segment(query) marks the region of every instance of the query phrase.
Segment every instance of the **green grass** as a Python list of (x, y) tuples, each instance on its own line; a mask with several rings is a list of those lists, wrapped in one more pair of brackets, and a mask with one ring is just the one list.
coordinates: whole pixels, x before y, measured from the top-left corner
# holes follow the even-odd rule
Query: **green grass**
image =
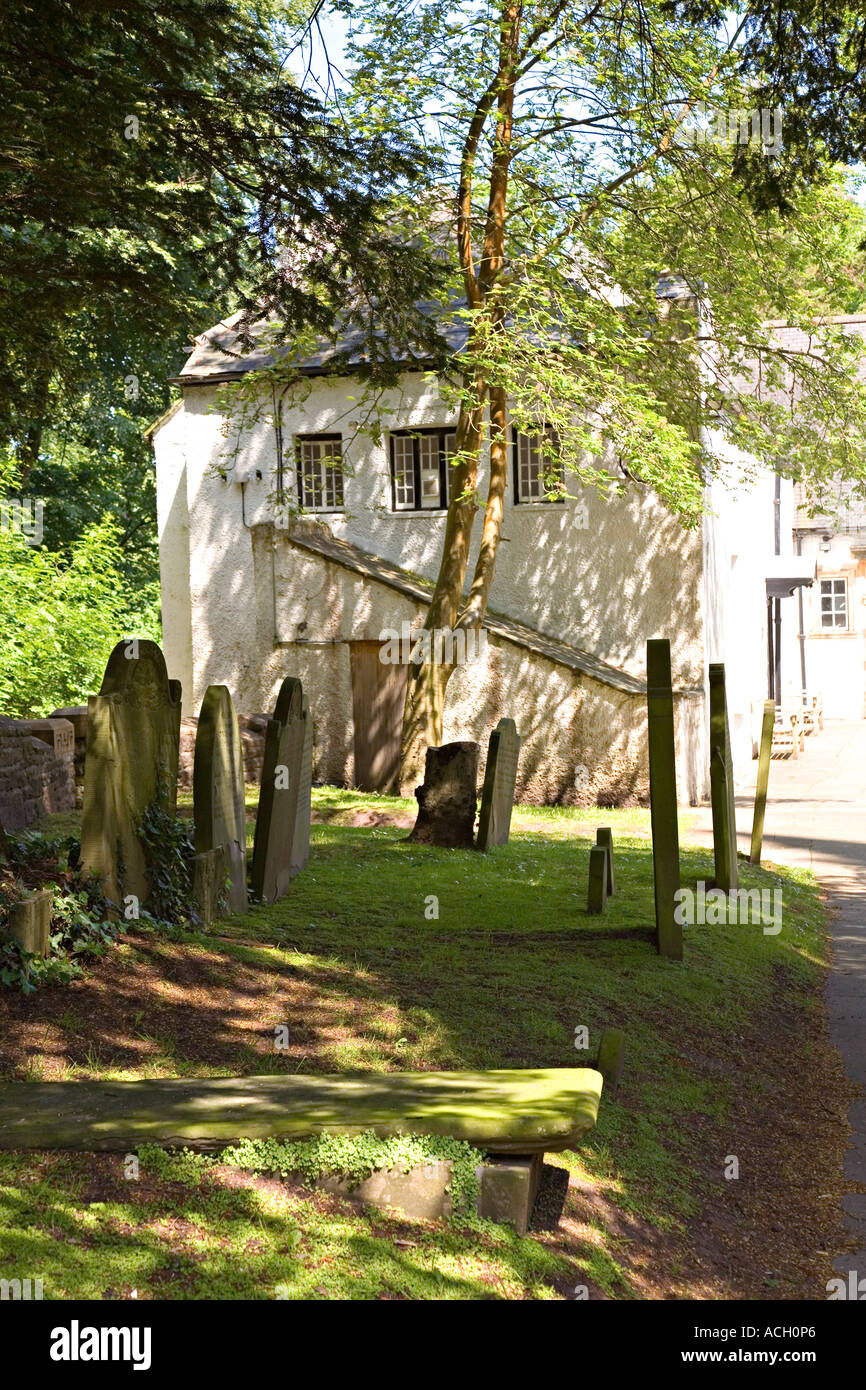
[[(704, 1191), (692, 1135), (696, 1116), (722, 1132), (736, 1086), (761, 1104), (771, 1083), (760, 1052), (744, 1050), (748, 1025), (781, 990), (800, 1021), (801, 1065), (808, 1059), (818, 973), (824, 957), (822, 908), (815, 883), (807, 873), (741, 867), (741, 887), (783, 888), (784, 924), (779, 936), (764, 935), (759, 925), (686, 928), (686, 961), (661, 960), (654, 951), (652, 870), (647, 811), (517, 808), (510, 843), (484, 855), (416, 846), (394, 827), (354, 828), (338, 821), (354, 809), (398, 809), (410, 803), (324, 787), (314, 792), (314, 808), (330, 819), (313, 827), (311, 860), (284, 900), (183, 938), (184, 948), (211, 953), (311, 987), (318, 1006), (304, 1017), (304, 1070), (462, 1068), (582, 1065), (588, 1054), (574, 1050), (575, 1029), (586, 1026), (595, 1047), (603, 1026), (621, 1026), (627, 1035), (626, 1071), (617, 1098), (603, 1097), (598, 1127), (578, 1152), (555, 1159), (658, 1232), (675, 1230), (698, 1211)], [(375, 1297), (390, 1291), (416, 1297), (556, 1296), (552, 1284), (563, 1259), (541, 1241), (491, 1229), (483, 1233), (417, 1226), (414, 1247), (397, 1247), (386, 1233), (407, 1225), (384, 1217), (324, 1213), (312, 1197), (213, 1187), (203, 1179), (184, 1189), (177, 1212), (198, 1231), (202, 1255), (182, 1254), (182, 1273), (174, 1281), (155, 1277), (164, 1250), (157, 1229), (161, 1198), (135, 1216), (139, 1233), (116, 1236), (129, 1214), (121, 1200), (96, 1217), (79, 1202), (86, 1169), (79, 1158), (44, 1157), (38, 1179), (28, 1180), (32, 1159), (0, 1155), (0, 1217), (6, 1254), (2, 1277), (42, 1273), (55, 1296), (101, 1297), (105, 1287), (137, 1287), (144, 1297), (273, 1297), (282, 1283), (292, 1296)], [(601, 823), (613, 827), (618, 891), (602, 917), (586, 915), (589, 834)], [(614, 1243), (600, 1228), (587, 1237), (578, 1264), (586, 1277), (614, 1296), (629, 1296)], [(192, 1066), (167, 1038), (160, 1038), (159, 1075), (230, 1074), (233, 1068)], [(682, 845), (683, 884), (712, 879), (712, 854)], [(267, 1054), (247, 1051), (236, 1059), (236, 1072), (279, 1070)], [(290, 1227), (299, 1233), (290, 1258), (281, 1254)], [(91, 1075), (122, 1076), (134, 1074), (97, 1066)], [(263, 1243), (252, 1259), (242, 1253), (252, 1239)]]

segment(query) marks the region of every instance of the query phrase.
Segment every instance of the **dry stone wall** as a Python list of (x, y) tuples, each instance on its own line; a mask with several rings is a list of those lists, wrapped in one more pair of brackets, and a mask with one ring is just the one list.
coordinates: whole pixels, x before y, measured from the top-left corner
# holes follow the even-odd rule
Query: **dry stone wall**
[(7, 830), (23, 830), (45, 814), (72, 811), (75, 807), (75, 778), (74, 774), (75, 736), (73, 725), (64, 719), (18, 720), (0, 716), (0, 821)]

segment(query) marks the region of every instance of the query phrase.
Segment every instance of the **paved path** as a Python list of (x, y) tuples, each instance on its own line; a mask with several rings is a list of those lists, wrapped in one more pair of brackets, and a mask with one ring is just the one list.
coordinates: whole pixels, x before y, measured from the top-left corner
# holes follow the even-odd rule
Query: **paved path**
[[(828, 981), (827, 994), (832, 1042), (840, 1050), (848, 1077), (863, 1088), (864, 1094), (849, 1107), (848, 1118), (854, 1132), (844, 1167), (846, 1178), (866, 1185), (866, 721), (828, 721), (823, 732), (808, 736), (800, 759), (772, 760), (762, 856), (778, 863), (809, 867), (827, 889), (837, 910), (830, 919), (834, 946), (834, 967)], [(849, 1193), (844, 1199), (845, 1223), (858, 1248), (834, 1261), (839, 1272), (857, 1269), (860, 1278), (866, 1277), (866, 1194)], [(736, 793), (739, 850), (749, 853), (756, 761)], [(710, 809), (700, 808), (688, 838), (712, 844)]]

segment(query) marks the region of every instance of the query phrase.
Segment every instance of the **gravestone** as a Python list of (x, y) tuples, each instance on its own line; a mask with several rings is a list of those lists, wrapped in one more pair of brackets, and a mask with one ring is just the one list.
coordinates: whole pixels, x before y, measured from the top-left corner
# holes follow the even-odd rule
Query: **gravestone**
[(476, 742), (462, 741), (426, 749), (424, 784), (414, 790), (419, 807), (416, 824), (408, 837), (410, 841), (450, 848), (454, 847), (473, 848), (477, 795), (479, 746)]
[(312, 723), (300, 680), (290, 677), (282, 681), (273, 716), (266, 727), (261, 787), (256, 823), (252, 870), (253, 893), (264, 902), (272, 902), (287, 893), (291, 879), (307, 862), (309, 849), (312, 743)]
[(772, 742), (776, 708), (774, 700), (767, 700), (764, 704), (752, 831), (750, 849), (750, 864), (760, 865), (762, 849), (763, 832), (772, 748)]
[(490, 735), (483, 787), (476, 847), (484, 852), (492, 845), (508, 843), (521, 740), (511, 718), (502, 718)]
[(175, 815), (181, 702), (180, 682), (168, 680), (164, 657), (157, 643), (142, 639), (125, 639), (117, 644), (110, 655), (99, 694), (89, 698), (80, 862), (85, 875), (95, 874), (115, 913), (121, 910), (124, 898), (131, 894), (144, 904), (150, 895), (150, 874), (145, 848), (138, 831), (138, 818), (156, 801), (169, 815)]
[(611, 828), (602, 827), (597, 829), (596, 838), (596, 845), (605, 848), (607, 852), (607, 896), (615, 894), (615, 877), (613, 855), (613, 844)]
[(670, 642), (666, 639), (654, 639), (647, 642), (647, 682), (649, 763), (657, 951), (661, 954), (679, 960), (683, 954), (682, 927), (675, 919), (675, 895), (680, 887), (674, 725), (670, 651)]
[(239, 726), (230, 693), (224, 685), (212, 685), (206, 690), (199, 715), (194, 758), (193, 785), (195, 844), (196, 856), (225, 846), (228, 859), (227, 907), (230, 912), (245, 911), (248, 905), (246, 879), (246, 822), (243, 762)]
[(733, 774), (725, 683), (725, 669), (723, 663), (710, 663), (709, 668), (710, 706), (710, 772), (715, 871), (715, 886), (725, 892), (736, 891), (738, 884), (737, 847)]
[(607, 849), (603, 846), (595, 846), (590, 849), (589, 863), (588, 902), (587, 910), (591, 914), (601, 913), (605, 908), (607, 899), (608, 871), (608, 858)]

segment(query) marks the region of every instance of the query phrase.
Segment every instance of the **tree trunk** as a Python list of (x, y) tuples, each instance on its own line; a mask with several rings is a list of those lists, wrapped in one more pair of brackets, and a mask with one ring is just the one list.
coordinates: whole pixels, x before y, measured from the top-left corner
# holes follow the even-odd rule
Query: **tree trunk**
[[(477, 106), (467, 132), (457, 196), (457, 243), (468, 305), (487, 319), (480, 329), (482, 340), (488, 331), (505, 334), (505, 311), (498, 285), (505, 266), (505, 237), (508, 179), (511, 155), (514, 97), (523, 5), (506, 0), (502, 5), (497, 81)], [(461, 462), (455, 467), (440, 570), (425, 624), (426, 629), (477, 630), (481, 626), (491, 587), (500, 532), (507, 475), (506, 391), (495, 385), (490, 391), (491, 447), (491, 476), (483, 525), (482, 542), (469, 598), (461, 615), (469, 549), (477, 505), (476, 493), (484, 411), (489, 389), (486, 376), (477, 371), (465, 383), (468, 399), (461, 408), (457, 431), (457, 451)], [(442, 745), (445, 694), (453, 668), (433, 661), (409, 669), (401, 748), (400, 788), (403, 796), (411, 793), (423, 773), (427, 747)], [(490, 95), (495, 93), (496, 117), (488, 201), (480, 261), (476, 271), (471, 242), (473, 170), (478, 144), (491, 104)], [(471, 329), (466, 351), (470, 362), (478, 339)]]

